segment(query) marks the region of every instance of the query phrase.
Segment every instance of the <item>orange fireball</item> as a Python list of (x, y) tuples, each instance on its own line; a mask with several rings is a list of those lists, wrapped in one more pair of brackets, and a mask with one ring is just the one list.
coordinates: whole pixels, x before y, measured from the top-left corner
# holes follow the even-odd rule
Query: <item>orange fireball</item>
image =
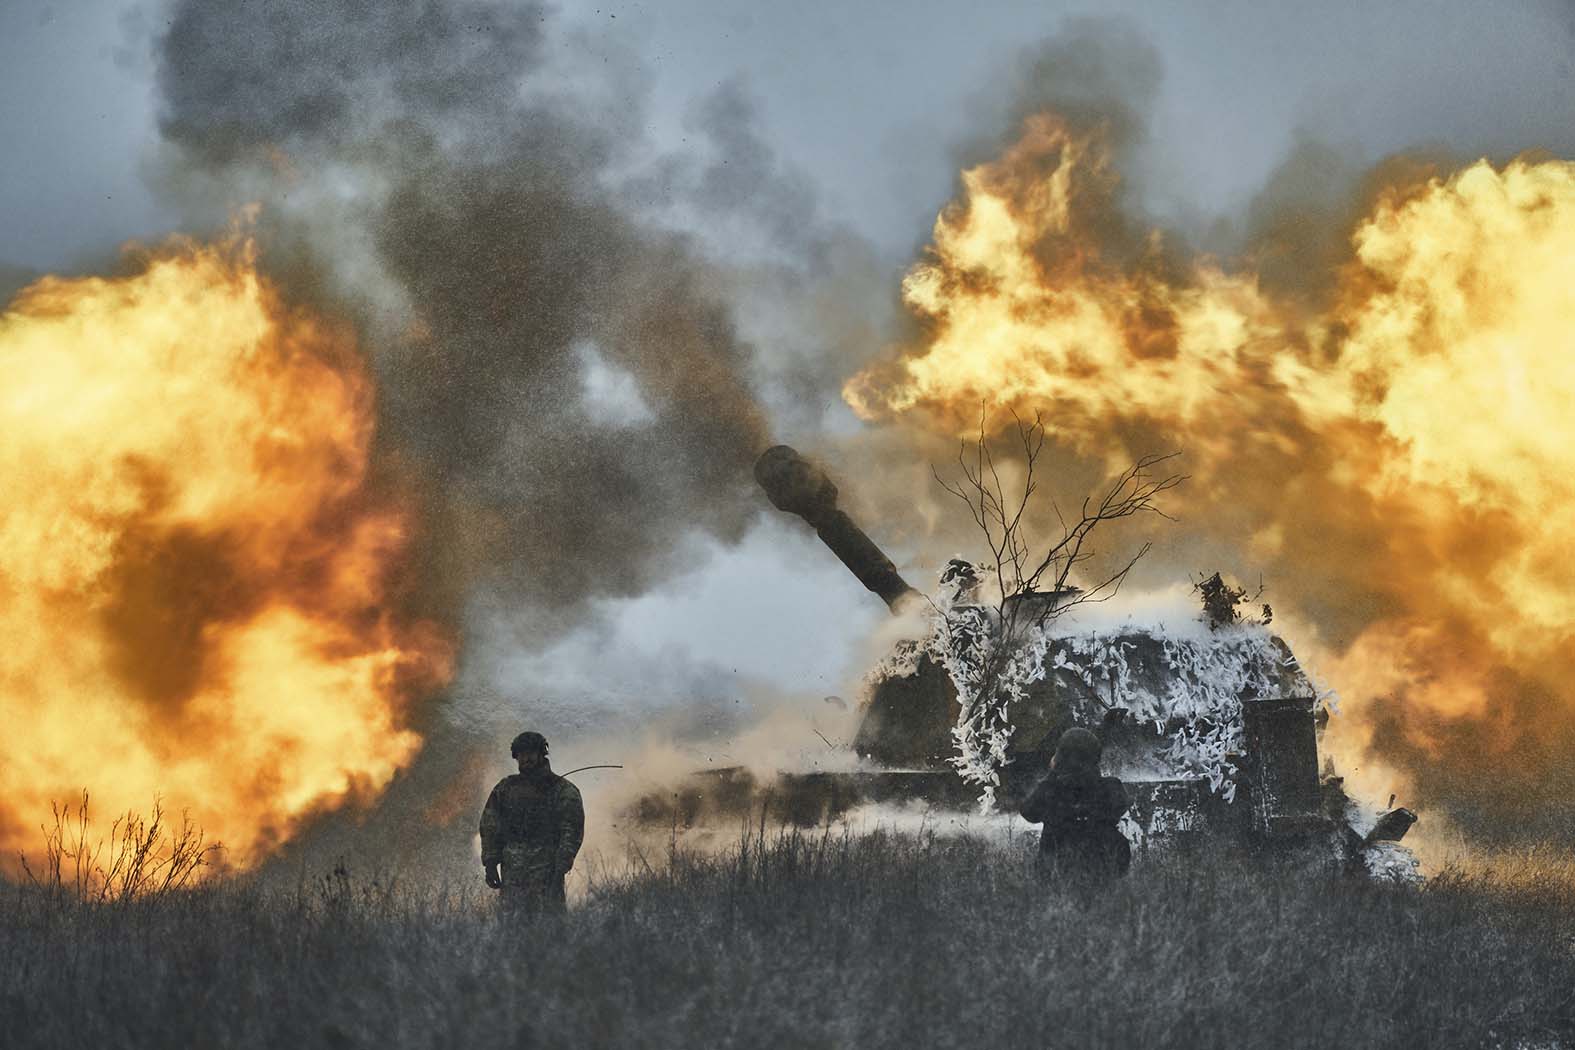
[(8, 854), (32, 846), (51, 802), (88, 790), (99, 815), (146, 810), (157, 796), (223, 842), (233, 865), (252, 866), (312, 812), (372, 797), (412, 758), (421, 744), (407, 717), (450, 673), (451, 645), (436, 625), (400, 614), (394, 601), (411, 526), (409, 510), (368, 486), (374, 391), (349, 330), (289, 306), (257, 271), (249, 244), (207, 247), (181, 242), (150, 256), (137, 274), (123, 278), (43, 279), (19, 294), (0, 321), (0, 638), (0, 715), (10, 735), (0, 773), (0, 843)]
[(1575, 723), (1575, 557), (1575, 357), (1567, 347), (1575, 324), (1575, 163), (1549, 159), (1474, 164), (1451, 175), (1407, 180), (1380, 193), (1349, 234), (1350, 254), (1337, 271), (1307, 283), (1333, 290), (1315, 301), (1272, 292), (1251, 269), (1200, 256), (1178, 258), (1158, 231), (1144, 238), (1120, 212), (1102, 135), (1042, 114), (1000, 158), (964, 173), (963, 195), (938, 217), (930, 247), (905, 280), (902, 293), (921, 334), (848, 382), (844, 397), (865, 419), (897, 421), (956, 436), (977, 427), (981, 402), (1042, 417), (1063, 451), (1097, 458), (1180, 448), (1193, 478), (1175, 571), (1199, 569), (1230, 557), (1239, 572), (1265, 571), (1279, 608), (1300, 626), (1299, 644), (1347, 701), (1334, 739), (1356, 763), (1372, 748), (1401, 755), (1416, 769), (1447, 766), (1458, 798), (1502, 781), (1505, 758), (1553, 751)]

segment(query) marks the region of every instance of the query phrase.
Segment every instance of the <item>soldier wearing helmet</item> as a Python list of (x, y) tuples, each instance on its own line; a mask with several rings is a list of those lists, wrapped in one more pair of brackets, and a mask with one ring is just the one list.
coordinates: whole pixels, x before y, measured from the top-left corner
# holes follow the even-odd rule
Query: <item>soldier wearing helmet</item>
[(1043, 823), (1038, 866), (1042, 875), (1067, 878), (1079, 883), (1096, 882), (1124, 875), (1130, 864), (1130, 846), (1117, 825), (1130, 804), (1120, 779), (1100, 775), (1102, 745), (1097, 736), (1084, 728), (1071, 728), (1060, 737), (1048, 774), (1023, 803), (1020, 814), (1031, 823)]
[(520, 771), (499, 781), (487, 800), (480, 821), (482, 858), (487, 886), (500, 890), (504, 906), (527, 912), (561, 912), (566, 909), (565, 880), (584, 839), (584, 813), (580, 793), (574, 785), (551, 770), (546, 739), (539, 733), (526, 731), (514, 738), (510, 748)]

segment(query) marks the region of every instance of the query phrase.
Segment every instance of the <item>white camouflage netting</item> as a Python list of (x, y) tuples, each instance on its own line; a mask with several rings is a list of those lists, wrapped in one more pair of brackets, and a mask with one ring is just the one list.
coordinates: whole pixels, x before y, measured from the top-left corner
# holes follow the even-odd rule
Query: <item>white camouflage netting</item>
[[(1242, 698), (1302, 695), (1329, 702), (1333, 694), (1317, 688), (1282, 641), (1261, 625), (1243, 624), (1211, 629), (1202, 623), (1127, 623), (1102, 629), (1059, 628), (1057, 624), (1023, 629), (1009, 652), (996, 651), (1002, 643), (996, 610), (961, 599), (955, 588), (943, 587), (930, 618), (930, 633), (924, 640), (902, 647), (876, 673), (881, 676), (910, 672), (925, 653), (942, 663), (957, 689), (961, 709), (953, 733), (957, 751), (952, 760), (963, 777), (981, 788), (981, 808), (992, 808), (1001, 767), (1010, 761), (1009, 746), (1014, 731), (1013, 712), (1050, 676), (1080, 683), (1082, 688), (1061, 689), (1058, 694), (1072, 705), (1072, 716), (1079, 724), (1096, 725), (1107, 709), (1124, 707), (1132, 719), (1155, 727), (1154, 761), (1163, 777), (1205, 777), (1214, 791), (1233, 798), (1236, 770), (1226, 756), (1242, 747)], [(993, 659), (1000, 667), (992, 687), (988, 668)]]

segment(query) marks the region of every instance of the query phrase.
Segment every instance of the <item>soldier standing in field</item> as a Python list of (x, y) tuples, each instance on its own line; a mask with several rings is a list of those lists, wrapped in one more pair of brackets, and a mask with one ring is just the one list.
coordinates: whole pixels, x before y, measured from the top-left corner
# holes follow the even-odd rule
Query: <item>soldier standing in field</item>
[(534, 914), (546, 912), (561, 913), (566, 910), (565, 877), (572, 867), (584, 837), (584, 813), (580, 793), (574, 785), (551, 771), (546, 738), (536, 732), (523, 732), (512, 741), (511, 753), (518, 763), (519, 773), (500, 780), (487, 800), (480, 821), (482, 858), (487, 886), (500, 890), (503, 905), (511, 910)]
[(1130, 846), (1117, 825), (1130, 804), (1120, 779), (1100, 775), (1101, 743), (1091, 731), (1072, 727), (1061, 736), (1047, 776), (1022, 804), (1021, 815), (1031, 823), (1043, 823), (1038, 866), (1041, 876), (1058, 877), (1087, 886), (1125, 875), (1131, 862)]

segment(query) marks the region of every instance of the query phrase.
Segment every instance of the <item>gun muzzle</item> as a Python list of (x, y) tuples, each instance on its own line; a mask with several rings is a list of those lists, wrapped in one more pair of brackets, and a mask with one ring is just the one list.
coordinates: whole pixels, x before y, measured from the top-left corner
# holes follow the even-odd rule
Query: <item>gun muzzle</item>
[(815, 529), (820, 539), (867, 589), (875, 593), (895, 612), (905, 599), (918, 593), (903, 580), (892, 562), (837, 504), (838, 489), (825, 474), (789, 446), (779, 445), (766, 450), (758, 459), (754, 468), (754, 478), (777, 508), (800, 517)]

